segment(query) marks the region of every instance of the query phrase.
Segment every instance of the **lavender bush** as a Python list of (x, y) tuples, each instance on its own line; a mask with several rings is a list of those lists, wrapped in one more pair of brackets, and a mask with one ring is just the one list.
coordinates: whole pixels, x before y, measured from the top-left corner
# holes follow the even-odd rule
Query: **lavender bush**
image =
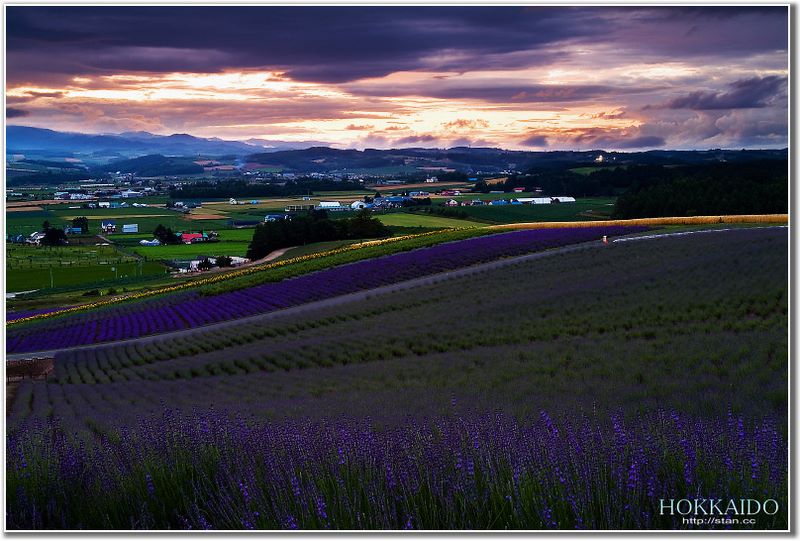
[(7, 524), (10, 529), (494, 529), (653, 529), (691, 528), (680, 517), (660, 514), (659, 499), (702, 498), (775, 499), (780, 512), (756, 517), (755, 529), (786, 528), (787, 446), (777, 423), (769, 419), (750, 422), (732, 415), (713, 421), (686, 417), (674, 411), (657, 411), (631, 416), (553, 418), (544, 411), (522, 422), (499, 413), (412, 420), (381, 430), (366, 420), (255, 422), (207, 411), (186, 415), (166, 409), (160, 416), (143, 420), (137, 428), (98, 435), (91, 445), (73, 438), (57, 424), (31, 423), (10, 433), (7, 442)]

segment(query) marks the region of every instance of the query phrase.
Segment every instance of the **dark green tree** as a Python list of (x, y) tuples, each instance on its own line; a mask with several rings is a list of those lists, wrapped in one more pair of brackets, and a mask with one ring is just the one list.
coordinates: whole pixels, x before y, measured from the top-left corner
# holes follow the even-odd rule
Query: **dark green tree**
[(83, 216), (81, 217), (77, 217), (72, 220), (72, 227), (76, 228), (80, 228), (82, 233), (87, 233), (89, 229), (89, 222), (87, 217)]

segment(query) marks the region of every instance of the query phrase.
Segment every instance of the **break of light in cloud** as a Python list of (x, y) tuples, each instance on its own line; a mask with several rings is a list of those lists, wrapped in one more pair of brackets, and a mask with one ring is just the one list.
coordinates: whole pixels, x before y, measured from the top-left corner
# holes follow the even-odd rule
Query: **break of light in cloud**
[[(266, 138), (290, 141), (321, 140), (342, 147), (444, 146), (471, 145), (522, 149), (782, 147), (788, 140), (788, 9), (779, 7), (635, 8), (503, 7), (294, 7), (7, 7), (7, 117), (10, 123), (70, 131), (109, 132), (144, 130), (160, 134), (181, 133), (231, 139)], [(177, 23), (193, 32), (174, 31)]]

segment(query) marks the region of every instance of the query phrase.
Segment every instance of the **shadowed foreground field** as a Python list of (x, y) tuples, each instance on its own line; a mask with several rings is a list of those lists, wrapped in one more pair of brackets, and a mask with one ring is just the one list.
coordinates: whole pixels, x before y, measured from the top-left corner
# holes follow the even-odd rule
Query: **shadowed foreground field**
[(23, 382), (9, 418), (7, 492), (9, 528), (368, 528), (387, 529), (692, 528), (676, 517), (658, 514), (658, 498), (774, 498), (781, 508), (776, 515), (759, 515), (754, 526), (728, 522), (702, 528), (785, 528), (787, 524), (787, 229), (742, 230), (615, 244), (568, 253), (345, 306), (204, 335), (186, 342), (163, 340), (136, 347), (112, 346), (87, 353), (58, 355), (54, 380)]

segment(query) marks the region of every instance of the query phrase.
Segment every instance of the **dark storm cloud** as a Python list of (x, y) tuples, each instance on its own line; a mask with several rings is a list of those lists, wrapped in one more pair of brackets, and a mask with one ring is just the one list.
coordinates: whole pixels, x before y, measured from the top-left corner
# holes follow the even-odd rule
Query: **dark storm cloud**
[(612, 139), (608, 140), (608, 146), (613, 146), (622, 149), (637, 149), (662, 147), (667, 143), (661, 136), (640, 136), (635, 138), (616, 140)]
[(546, 136), (540, 135), (532, 135), (520, 142), (521, 145), (535, 147), (546, 147), (548, 144), (548, 140)]
[(786, 78), (775, 76), (758, 77), (735, 81), (729, 85), (729, 90), (725, 92), (696, 91), (669, 101), (660, 107), (670, 109), (681, 109), (704, 110), (727, 109), (758, 108), (767, 107), (777, 99), (785, 96), (784, 90), (786, 83)]
[[(417, 69), (459, 70), (494, 69), (547, 64), (559, 59), (559, 44), (574, 42), (644, 47), (652, 44), (667, 51), (684, 46), (685, 38), (675, 39), (675, 25), (688, 34), (694, 26), (702, 25), (687, 50), (704, 54), (715, 53), (714, 47), (748, 48), (753, 51), (786, 47), (786, 37), (775, 31), (786, 18), (785, 10), (707, 8), (679, 18), (672, 9), (512, 7), (62, 7), (6, 7), (7, 11), (7, 56), (9, 80), (14, 82), (66, 75), (129, 71), (195, 71), (214, 72), (226, 69), (263, 68), (285, 70), (295, 80), (337, 83)], [(737, 40), (726, 34), (723, 44), (717, 31), (703, 24), (726, 10), (723, 27), (733, 20)], [(644, 21), (632, 26), (631, 21)]]
[[(14, 74), (43, 66), (60, 74), (110, 70), (173, 71), (180, 68), (180, 58), (164, 58), (158, 50), (183, 52), (190, 69), (212, 72), (228, 68), (264, 67), (287, 70), (293, 79), (323, 82), (340, 82), (421, 67), (431, 57), (450, 51), (459, 51), (467, 61), (487, 55), (533, 49), (570, 38), (602, 34), (591, 12), (571, 14), (570, 10), (468, 7), (151, 7), (8, 7), (7, 47)], [(41, 63), (16, 62), (33, 54), (39, 56)], [(440, 63), (456, 66), (458, 62), (446, 55)], [(193, 58), (190, 51), (205, 51)]]
[(16, 118), (28, 116), (29, 112), (22, 109), (17, 108), (7, 107), (6, 110), (6, 118)]
[(356, 95), (399, 97), (419, 96), (443, 99), (474, 99), (509, 104), (518, 103), (522, 104), (574, 102), (657, 91), (664, 87), (617, 87), (605, 85), (584, 85), (562, 84), (554, 85), (532, 84), (521, 84), (517, 81), (493, 79), (488, 81), (430, 80), (407, 84), (380, 85), (361, 83), (348, 84), (344, 86), (347, 91)]

